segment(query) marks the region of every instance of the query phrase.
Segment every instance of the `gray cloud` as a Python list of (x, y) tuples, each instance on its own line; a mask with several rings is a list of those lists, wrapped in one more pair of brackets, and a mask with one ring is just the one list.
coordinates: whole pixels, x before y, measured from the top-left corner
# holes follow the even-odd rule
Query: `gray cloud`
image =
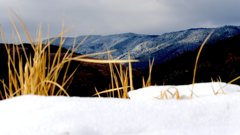
[(110, 34), (128, 32), (151, 34), (157, 34), (194, 27), (211, 27), (225, 25), (240, 25), (240, 15), (238, 15), (240, 11), (239, 4), (240, 6), (240, 0), (201, 0), (197, 1), (187, 0), (84, 0), (16, 0), (0, 0), (0, 23), (4, 29), (5, 33), (9, 36), (11, 32), (8, 16), (9, 16), (8, 10), (10, 9), (17, 13), (24, 21), (28, 27), (31, 33), (35, 33), (37, 25), (41, 23), (44, 29), (43, 33), (47, 34), (47, 25), (50, 25), (51, 36), (53, 36), (60, 32), (63, 21), (66, 27), (71, 28), (71, 32), (66, 35), (71, 36), (86, 34)]

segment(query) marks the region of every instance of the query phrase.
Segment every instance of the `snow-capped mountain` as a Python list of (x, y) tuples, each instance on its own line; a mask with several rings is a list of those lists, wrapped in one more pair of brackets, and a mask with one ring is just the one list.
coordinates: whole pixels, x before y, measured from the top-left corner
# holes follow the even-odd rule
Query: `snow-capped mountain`
[[(80, 46), (75, 51), (82, 54), (86, 54), (98, 52), (102, 52), (108, 50), (117, 50), (112, 54), (114, 58), (119, 59), (127, 59), (128, 53), (129, 51), (131, 55), (131, 58), (135, 59), (139, 59), (141, 61), (136, 65), (147, 66), (148, 61), (153, 58), (155, 59), (155, 63), (159, 64), (165, 62), (182, 54), (189, 51), (193, 51), (199, 47), (207, 36), (207, 35), (213, 31), (212, 35), (208, 42), (208, 43), (212, 43), (232, 37), (240, 34), (240, 26), (222, 26), (224, 27), (212, 28), (197, 28), (168, 33), (160, 35), (148, 35), (129, 33), (120, 34), (103, 36), (97, 35), (80, 36), (75, 38), (73, 37), (66, 37), (63, 47), (72, 48), (73, 44)], [(60, 37), (51, 44), (58, 45), (60, 41)], [(106, 59), (109, 57), (106, 55), (99, 55), (98, 58)]]

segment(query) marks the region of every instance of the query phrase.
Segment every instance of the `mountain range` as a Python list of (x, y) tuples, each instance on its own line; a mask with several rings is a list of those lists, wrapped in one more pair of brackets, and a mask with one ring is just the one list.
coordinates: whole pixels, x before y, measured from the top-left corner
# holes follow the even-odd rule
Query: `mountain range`
[[(154, 64), (162, 64), (179, 56), (187, 52), (192, 52), (196, 50), (203, 42), (206, 37), (212, 32), (211, 38), (208, 41), (209, 45), (221, 41), (240, 34), (240, 26), (222, 26), (224, 27), (210, 28), (195, 28), (174, 32), (167, 33), (160, 35), (148, 35), (131, 33), (127, 33), (111, 35), (101, 36), (103, 35), (90, 35), (74, 37), (64, 37), (65, 41), (63, 47), (68, 49), (72, 48), (73, 44), (80, 47), (76, 48), (76, 53), (87, 54), (99, 52), (103, 52), (109, 50), (116, 50), (112, 54), (113, 58), (118, 59), (128, 59), (128, 53), (130, 53), (132, 59), (138, 59), (140, 62), (132, 64), (135, 68), (146, 69), (149, 65), (149, 60), (154, 58), (155, 60)], [(108, 55), (99, 55), (95, 58), (108, 59)], [(60, 38), (57, 38), (52, 44), (57, 46), (60, 42)]]

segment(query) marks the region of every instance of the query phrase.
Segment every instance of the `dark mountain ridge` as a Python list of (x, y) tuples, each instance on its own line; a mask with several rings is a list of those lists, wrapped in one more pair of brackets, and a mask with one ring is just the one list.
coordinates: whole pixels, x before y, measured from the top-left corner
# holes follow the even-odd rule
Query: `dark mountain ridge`
[[(131, 55), (131, 58), (140, 60), (140, 62), (133, 65), (136, 68), (140, 68), (144, 69), (148, 67), (148, 63), (149, 59), (155, 59), (155, 64), (160, 64), (168, 61), (186, 52), (193, 51), (199, 47), (210, 32), (214, 31), (214, 32), (208, 42), (213, 44), (217, 42), (240, 34), (240, 26), (222, 26), (224, 27), (212, 28), (194, 28), (175, 32), (167, 33), (160, 35), (149, 35), (130, 33), (126, 33), (113, 35), (101, 36), (99, 35), (79, 36), (75, 38), (68, 37), (64, 39), (67, 40), (64, 42), (63, 47), (68, 48), (72, 48), (75, 39), (76, 40), (76, 44), (80, 44), (79, 48), (75, 51), (82, 54), (86, 54), (98, 52), (102, 52), (108, 50), (117, 50), (112, 54), (114, 58), (119, 59), (128, 59), (128, 51)], [(108, 59), (108, 55), (100, 55), (96, 58), (104, 59)], [(61, 39), (57, 39), (56, 41), (51, 44), (58, 45)]]
[[(217, 81), (220, 77), (223, 82), (228, 82), (237, 77), (240, 76), (240, 39), (240, 35), (238, 35), (233, 37), (219, 41), (215, 43), (207, 43), (204, 47), (200, 55), (199, 61), (197, 67), (197, 71), (196, 82), (208, 82), (213, 80)], [(193, 71), (196, 58), (199, 47), (194, 51), (190, 51), (183, 54), (165, 63), (160, 64), (156, 64), (153, 68), (152, 79), (154, 84), (187, 84), (192, 83), (193, 75)], [(147, 77), (147, 72), (146, 68), (143, 72)], [(240, 80), (233, 83), (240, 84)]]

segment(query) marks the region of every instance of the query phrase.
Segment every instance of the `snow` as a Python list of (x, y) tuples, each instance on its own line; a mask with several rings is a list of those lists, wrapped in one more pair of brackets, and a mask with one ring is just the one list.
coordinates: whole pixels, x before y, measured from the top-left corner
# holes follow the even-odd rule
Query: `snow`
[[(212, 96), (216, 94), (226, 94), (231, 93), (240, 92), (240, 86), (233, 84), (229, 84), (222, 82), (210, 82), (208, 83), (197, 83), (193, 85), (192, 84), (186, 85), (182, 85), (176, 86), (172, 85), (160, 86), (151, 86), (146, 88), (142, 88), (138, 90), (132, 91), (131, 90), (128, 94), (131, 99), (138, 100), (138, 99), (141, 100), (158, 99), (161, 97), (161, 93), (162, 93), (168, 90), (169, 91), (173, 94), (173, 92), (174, 94), (177, 90), (181, 99), (187, 99), (191, 98), (191, 96), (192, 90), (194, 94), (193, 97), (197, 97)], [(168, 96), (168, 98), (171, 98), (171, 96)], [(170, 95), (170, 93), (167, 94)]]
[[(0, 102), (0, 131), (2, 135), (162, 135), (204, 135), (227, 135), (239, 135), (240, 131), (239, 127), (240, 123), (240, 99), (239, 86), (225, 83), (203, 83), (194, 85), (194, 91), (197, 96), (191, 99), (177, 100), (162, 100), (154, 98), (146, 98), (142, 95), (150, 96), (146, 93), (150, 93), (158, 88), (165, 88), (168, 86), (154, 86), (129, 92), (131, 99), (97, 98), (90, 98), (51, 96), (50, 97), (29, 95), (25, 96), (21, 96), (1, 101)], [(225, 86), (223, 89), (226, 94), (219, 94), (215, 95), (211, 93), (210, 87), (221, 87)], [(184, 93), (184, 88), (188, 88), (189, 84), (182, 86), (176, 86), (179, 90), (179, 94)], [(202, 88), (202, 92), (200, 92), (200, 88)], [(186, 92), (185, 94), (190, 94)]]

